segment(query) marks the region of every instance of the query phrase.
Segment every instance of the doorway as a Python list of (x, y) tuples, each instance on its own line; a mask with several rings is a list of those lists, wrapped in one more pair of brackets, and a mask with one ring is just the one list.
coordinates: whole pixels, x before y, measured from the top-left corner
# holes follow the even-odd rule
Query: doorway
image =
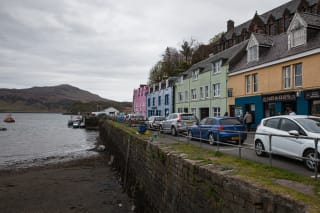
[(202, 120), (204, 118), (209, 117), (209, 108), (200, 108), (200, 120)]

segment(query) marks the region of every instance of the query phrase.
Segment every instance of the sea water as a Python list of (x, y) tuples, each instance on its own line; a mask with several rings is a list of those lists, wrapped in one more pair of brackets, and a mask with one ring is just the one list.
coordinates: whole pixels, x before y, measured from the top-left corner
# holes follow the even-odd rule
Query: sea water
[(15, 123), (8, 123), (2, 122), (8, 113), (0, 113), (0, 128), (6, 128), (6, 131), (0, 131), (0, 169), (9, 169), (19, 167), (27, 167), (70, 160), (71, 159), (96, 155), (96, 153), (90, 150), (94, 148), (97, 142), (98, 132), (90, 130), (69, 128), (67, 124), (70, 116), (66, 115), (49, 113), (11, 113), (15, 120)]

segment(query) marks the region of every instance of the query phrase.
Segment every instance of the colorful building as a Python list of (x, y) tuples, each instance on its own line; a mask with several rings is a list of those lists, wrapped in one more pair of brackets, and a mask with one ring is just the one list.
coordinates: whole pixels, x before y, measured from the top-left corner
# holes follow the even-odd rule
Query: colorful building
[(157, 83), (150, 85), (149, 84), (149, 89), (146, 99), (147, 97), (147, 116), (149, 117), (154, 115), (161, 116), (167, 116), (171, 113), (173, 113), (174, 109), (173, 104), (174, 106), (174, 83), (176, 79), (176, 77), (171, 77), (167, 79)]
[(147, 118), (146, 107), (146, 99), (148, 91), (148, 86), (146, 85), (141, 84), (139, 88), (135, 89), (134, 88), (133, 97), (133, 113), (135, 114), (145, 116), (143, 117)]
[(189, 112), (194, 114), (201, 119), (210, 116), (222, 116), (228, 111), (227, 94), (228, 94), (227, 87), (227, 75), (229, 64), (238, 57), (244, 51), (247, 42), (245, 41), (226, 50), (210, 56), (210, 57), (194, 65), (184, 73), (180, 75), (176, 83), (175, 98), (175, 112)]
[(319, 76), (320, 68), (320, 16), (316, 14), (302, 13), (297, 12), (290, 23), (287, 32), (282, 34), (273, 36), (256, 33), (252, 33), (247, 46), (246, 52), (240, 60), (230, 68), (228, 88), (233, 91), (232, 97), (229, 97), (229, 107), (233, 109), (235, 115), (240, 116), (246, 111), (251, 111), (255, 118), (255, 126), (259, 123), (262, 118), (281, 114), (285, 114), (288, 107), (292, 108), (298, 114), (303, 114), (320, 115), (320, 80)]

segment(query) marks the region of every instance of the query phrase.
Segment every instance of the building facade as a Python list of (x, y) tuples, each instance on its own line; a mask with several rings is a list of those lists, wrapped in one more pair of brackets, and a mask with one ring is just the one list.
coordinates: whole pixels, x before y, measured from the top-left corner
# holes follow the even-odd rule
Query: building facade
[(154, 116), (154, 115), (159, 116), (168, 116), (169, 114), (174, 112), (174, 83), (176, 79), (176, 77), (171, 77), (167, 79), (157, 83), (150, 85), (146, 99), (147, 101), (147, 117)]
[(146, 99), (148, 91), (148, 86), (146, 85), (141, 84), (138, 89), (134, 89), (133, 94), (133, 113), (135, 114), (145, 116), (143, 117), (147, 118), (146, 105)]
[(236, 59), (244, 50), (247, 42), (245, 41), (215, 55), (212, 55), (208, 58), (192, 66), (191, 68), (181, 75), (176, 83), (175, 101), (175, 112), (189, 112), (195, 114), (198, 118), (202, 119), (209, 116), (222, 116), (228, 111), (228, 107), (227, 75), (229, 67), (229, 63)]
[(320, 70), (320, 16), (315, 14), (305, 13), (296, 13), (291, 21), (287, 32), (280, 35), (271, 36), (257, 33), (253, 33), (250, 38), (246, 49), (246, 53), (230, 70), (228, 87), (234, 91), (231, 98), (229, 96), (229, 107), (235, 109), (235, 116), (242, 116), (245, 111), (251, 111), (255, 119), (255, 126), (259, 123), (262, 118), (282, 114), (287, 114), (287, 109), (292, 108), (297, 114), (312, 115), (320, 115), (320, 78), (318, 77)]

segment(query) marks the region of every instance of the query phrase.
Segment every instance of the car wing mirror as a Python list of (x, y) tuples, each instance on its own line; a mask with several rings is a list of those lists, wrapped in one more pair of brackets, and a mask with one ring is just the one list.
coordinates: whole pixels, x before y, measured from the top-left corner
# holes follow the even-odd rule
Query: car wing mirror
[(289, 133), (289, 135), (295, 136), (299, 136), (300, 135), (298, 131), (296, 130), (290, 130)]

